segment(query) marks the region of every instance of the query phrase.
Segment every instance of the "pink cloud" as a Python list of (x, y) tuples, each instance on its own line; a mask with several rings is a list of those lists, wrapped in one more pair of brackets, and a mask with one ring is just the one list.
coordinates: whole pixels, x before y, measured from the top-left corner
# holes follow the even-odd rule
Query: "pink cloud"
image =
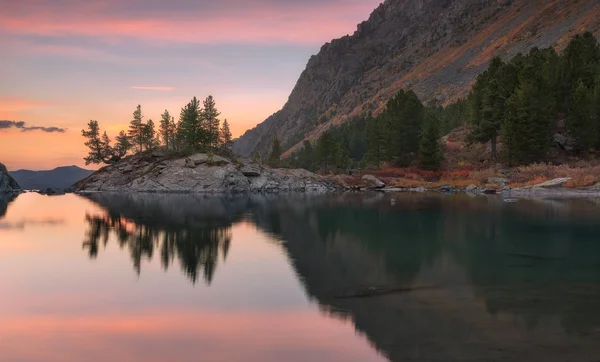
[(63, 12), (57, 7), (44, 8), (37, 12), (16, 11), (11, 15), (10, 8), (0, 16), (0, 28), (9, 33), (20, 35), (55, 36), (83, 36), (98, 37), (111, 41), (121, 38), (134, 38), (147, 41), (157, 41), (206, 44), (245, 43), (271, 44), (276, 43), (319, 44), (332, 38), (352, 32), (358, 19), (365, 19), (374, 7), (377, 1), (348, 1), (344, 3), (325, 3), (312, 6), (302, 6), (291, 4), (272, 6), (272, 4), (260, 3), (256, 6), (243, 6), (237, 11), (233, 3), (231, 9), (214, 13), (203, 13), (202, 8), (192, 12), (164, 15), (151, 13), (141, 17), (127, 16), (116, 13), (102, 14), (99, 3), (79, 4), (73, 9)]
[(174, 87), (154, 86), (133, 86), (129, 88), (131, 89), (138, 90), (158, 91), (172, 91), (176, 89)]

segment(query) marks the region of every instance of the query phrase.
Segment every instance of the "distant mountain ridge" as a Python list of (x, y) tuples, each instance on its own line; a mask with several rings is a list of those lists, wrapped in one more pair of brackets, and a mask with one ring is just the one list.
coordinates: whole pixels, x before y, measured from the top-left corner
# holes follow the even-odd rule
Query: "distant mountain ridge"
[(23, 189), (32, 190), (55, 189), (59, 189), (63, 190), (68, 188), (78, 181), (92, 174), (94, 171), (85, 169), (75, 166), (66, 166), (53, 169), (54, 170), (41, 171), (21, 170), (8, 172)]
[(446, 104), (466, 94), (478, 74), (485, 70), (490, 60), (497, 55), (508, 58), (536, 47), (554, 46), (560, 51), (573, 35), (587, 31), (600, 35), (600, 0), (387, 0), (371, 14), (368, 20), (360, 24), (353, 35), (342, 37), (324, 45), (316, 56), (311, 57), (284, 107), (253, 129), (248, 131), (234, 142), (234, 152), (249, 157), (257, 150), (264, 158), (269, 152), (273, 139), (278, 138), (287, 151), (284, 156), (301, 146), (304, 139), (314, 139), (331, 126), (343, 123), (350, 118), (369, 112), (376, 114), (381, 111), (386, 101), (401, 88), (412, 88), (424, 101), (434, 98)]

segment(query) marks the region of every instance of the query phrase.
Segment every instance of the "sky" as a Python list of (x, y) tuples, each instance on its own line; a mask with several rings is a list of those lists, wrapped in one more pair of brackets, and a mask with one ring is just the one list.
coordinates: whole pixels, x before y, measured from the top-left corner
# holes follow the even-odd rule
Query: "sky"
[(122, 129), (126, 129), (136, 105), (141, 104), (145, 119), (159, 120), (165, 108), (174, 116), (194, 95), (201, 99), (209, 95), (214, 97), (222, 118), (229, 121), (235, 138), (282, 107), (311, 55), (316, 54), (325, 42), (354, 32), (357, 24), (366, 19), (381, 0), (54, 0), (0, 0), (0, 150), (0, 160), (9, 170), (26, 169), (42, 170), (65, 165), (84, 166), (85, 147), (80, 132), (92, 118), (113, 138)]

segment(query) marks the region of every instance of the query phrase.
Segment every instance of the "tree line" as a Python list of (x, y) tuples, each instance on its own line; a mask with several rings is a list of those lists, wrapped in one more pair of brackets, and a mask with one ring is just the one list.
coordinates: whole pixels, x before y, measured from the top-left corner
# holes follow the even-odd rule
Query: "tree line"
[(493, 59), (485, 72), (478, 76), (468, 95), (443, 108), (434, 101), (424, 105), (412, 90), (401, 90), (388, 101), (383, 112), (376, 116), (369, 114), (355, 118), (338, 127), (332, 127), (313, 142), (305, 141), (302, 148), (281, 164), (313, 170), (341, 170), (364, 166), (379, 167), (385, 164), (401, 167), (416, 166), (428, 170), (440, 169), (442, 154), (440, 136), (461, 125), (469, 124), (471, 129), (467, 142), (491, 143), (491, 157), (493, 161), (502, 160), (513, 166), (546, 161), (553, 139), (553, 131), (564, 128), (574, 152), (584, 156), (600, 151), (600, 47), (594, 35), (587, 32), (573, 37), (560, 56), (553, 48), (540, 49), (534, 48), (527, 55), (519, 54), (506, 62), (497, 57)]
[(90, 149), (88, 154), (84, 159), (87, 164), (109, 164), (116, 163), (128, 154), (140, 153), (161, 147), (167, 150), (188, 152), (192, 151), (221, 153), (226, 156), (231, 156), (232, 136), (228, 122), (225, 118), (222, 124), (219, 119), (220, 113), (212, 96), (208, 96), (202, 103), (195, 97), (185, 106), (181, 109), (178, 121), (166, 110), (162, 115), (157, 130), (153, 120), (144, 121), (141, 105), (138, 105), (130, 122), (128, 131), (122, 130), (116, 138), (113, 144), (106, 132), (101, 132), (98, 121), (90, 119), (87, 129), (82, 130), (82, 136), (87, 139), (85, 145)]

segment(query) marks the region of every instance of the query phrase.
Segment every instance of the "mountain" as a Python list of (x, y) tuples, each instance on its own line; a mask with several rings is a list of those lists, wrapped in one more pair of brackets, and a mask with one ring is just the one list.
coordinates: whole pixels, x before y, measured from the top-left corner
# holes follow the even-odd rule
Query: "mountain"
[(21, 189), (19, 185), (8, 172), (4, 164), (0, 163), (0, 194), (10, 193), (17, 192)]
[(23, 170), (13, 171), (9, 173), (19, 184), (22, 188), (27, 189), (41, 190), (50, 188), (55, 189), (66, 189), (73, 185), (76, 182), (92, 174), (94, 171), (83, 169), (76, 166), (65, 166), (46, 171), (37, 171)]
[(437, 99), (444, 105), (466, 94), (477, 75), (483, 71), (494, 56), (509, 58), (520, 52), (526, 52), (532, 48), (554, 46), (560, 51), (574, 34), (589, 31), (600, 35), (600, 0), (387, 0), (371, 14), (368, 20), (360, 24), (354, 34), (340, 38), (324, 45), (316, 56), (312, 56), (283, 108), (234, 142), (234, 152), (249, 157), (257, 150), (263, 157), (268, 154), (273, 140), (277, 137), (288, 151), (284, 156), (301, 146), (304, 139), (313, 139), (330, 127), (367, 112), (378, 113), (393, 94), (402, 88), (411, 88), (424, 100)]

